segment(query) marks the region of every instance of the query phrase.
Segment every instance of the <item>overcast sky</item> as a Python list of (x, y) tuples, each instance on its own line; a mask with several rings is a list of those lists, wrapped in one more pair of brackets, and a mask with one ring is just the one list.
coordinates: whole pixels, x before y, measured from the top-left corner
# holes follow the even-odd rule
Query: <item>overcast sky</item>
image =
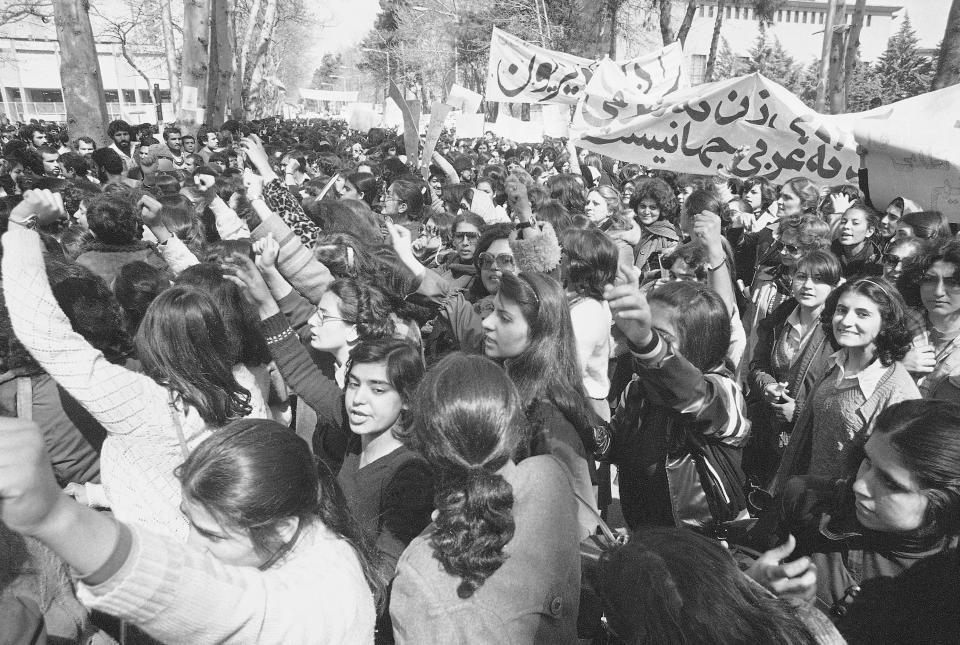
[(378, 0), (326, 0), (322, 12), (329, 13), (322, 18), (327, 25), (321, 32), (319, 41), (316, 46), (316, 52), (321, 55), (328, 52), (336, 52), (352, 46), (362, 39), (373, 26), (375, 18), (380, 9)]

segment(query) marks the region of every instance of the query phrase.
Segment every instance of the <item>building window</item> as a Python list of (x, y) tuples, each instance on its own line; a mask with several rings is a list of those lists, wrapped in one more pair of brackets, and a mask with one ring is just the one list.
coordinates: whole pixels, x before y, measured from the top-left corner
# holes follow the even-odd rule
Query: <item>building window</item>
[(746, 20), (750, 20), (751, 18), (750, 12), (750, 8), (748, 7), (744, 7), (743, 11), (744, 19)]
[(726, 10), (726, 16), (725, 16), (728, 20), (732, 18), (732, 7), (727, 5)]
[(20, 101), (21, 99), (20, 91), (18, 88), (6, 87), (5, 89), (8, 100), (13, 101)]
[(794, 11), (793, 14), (793, 22), (798, 23), (800, 22), (800, 12), (798, 11)]
[(825, 22), (825, 12), (819, 12), (819, 24), (824, 24)]
[(872, 21), (872, 17), (871, 15), (867, 15), (866, 18), (866, 26), (871, 26)]
[(152, 103), (153, 101), (150, 91), (142, 89), (138, 91), (141, 104), (142, 103)]
[(707, 57), (706, 55), (692, 55), (690, 65), (690, 80), (691, 84), (696, 84), (703, 83), (705, 77)]
[(714, 8), (711, 4), (709, 7), (708, 5), (708, 16), (709, 18), (713, 18), (714, 14)]
[(699, 10), (699, 15), (700, 17), (704, 17), (706, 13), (706, 9), (704, 5), (700, 5)]
[(802, 21), (805, 25), (808, 21), (808, 12), (806, 11), (805, 10), (802, 14)]
[(161, 88), (160, 93), (161, 102), (169, 102), (171, 101), (170, 94), (170, 90), (168, 89), (162, 89)]
[(136, 103), (136, 94), (135, 90), (125, 89), (123, 91), (123, 98), (124, 102), (129, 103)]
[(791, 13), (790, 11), (786, 11), (785, 14), (785, 22), (787, 22), (787, 23), (791, 22)]
[(58, 89), (34, 89), (32, 88), (27, 90), (28, 101), (40, 103), (54, 103), (63, 102), (62, 92)]
[(104, 94), (106, 103), (119, 103), (119, 92), (116, 90), (105, 90)]

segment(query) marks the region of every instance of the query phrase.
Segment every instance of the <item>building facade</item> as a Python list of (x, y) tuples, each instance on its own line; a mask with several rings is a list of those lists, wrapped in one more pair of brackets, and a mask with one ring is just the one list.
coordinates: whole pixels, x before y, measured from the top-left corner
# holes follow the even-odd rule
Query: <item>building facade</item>
[[(41, 37), (21, 37), (10, 35), (8, 28), (0, 36), (0, 111), (13, 121), (39, 119), (64, 122), (66, 118), (59, 68), (61, 51), (56, 39)], [(153, 92), (153, 84), (159, 84), (163, 121), (174, 121), (167, 76), (165, 55), (161, 47), (154, 49), (138, 47), (130, 53), (138, 68), (144, 72), (146, 79), (125, 60), (118, 43), (96, 42), (108, 113), (111, 119), (121, 118), (133, 124), (157, 121)]]

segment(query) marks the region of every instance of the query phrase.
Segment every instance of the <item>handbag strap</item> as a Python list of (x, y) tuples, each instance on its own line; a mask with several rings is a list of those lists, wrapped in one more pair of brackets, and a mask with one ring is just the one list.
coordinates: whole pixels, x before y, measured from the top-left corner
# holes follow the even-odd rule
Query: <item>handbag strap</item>
[(173, 395), (171, 392), (171, 397), (168, 402), (175, 429), (182, 453), (185, 460), (189, 457), (190, 451), (187, 445), (180, 420), (180, 413), (173, 399)]
[(612, 543), (619, 543), (620, 541), (617, 536), (607, 524), (598, 511), (578, 494), (575, 491), (574, 494), (579, 503), (586, 507), (595, 518), (603, 535)]

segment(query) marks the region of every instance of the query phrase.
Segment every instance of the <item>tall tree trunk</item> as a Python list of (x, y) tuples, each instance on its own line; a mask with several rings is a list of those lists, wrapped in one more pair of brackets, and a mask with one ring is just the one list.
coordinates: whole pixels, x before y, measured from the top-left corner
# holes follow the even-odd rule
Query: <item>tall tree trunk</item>
[(859, 57), (860, 36), (865, 19), (866, 0), (856, 0), (850, 28), (846, 38), (846, 43), (843, 62), (842, 95), (843, 111), (846, 112), (849, 80), (853, 78), (854, 71)]
[(231, 0), (212, 0), (209, 57), (207, 105), (207, 122), (211, 124), (221, 124), (225, 118), (227, 103), (230, 98), (231, 79), (233, 75), (234, 58), (231, 17), (232, 19)]
[(659, 13), (659, 23), (662, 41), (664, 46), (668, 45), (676, 40), (675, 33), (672, 27), (672, 0), (658, 0), (657, 4)]
[(247, 88), (246, 81), (248, 77), (247, 72), (248, 58), (256, 24), (258, 24), (261, 7), (261, 0), (253, 0), (251, 6), (236, 62), (236, 75), (231, 94), (231, 112), (235, 118), (241, 118), (245, 109), (243, 93)]
[[(210, 0), (184, 0), (184, 33), (182, 54), (181, 81), (182, 85), (181, 102), (178, 121), (183, 127), (191, 130), (199, 125), (207, 107), (206, 102), (208, 67), (208, 53), (210, 17)], [(196, 111), (185, 109), (184, 105), (188, 87), (196, 91), (197, 99)]]
[(90, 136), (100, 144), (106, 144), (107, 111), (101, 73), (89, 16), (89, 4), (87, 0), (54, 0), (54, 17), (60, 51), (60, 74), (63, 91), (68, 127), (72, 134)]
[(844, 69), (845, 39), (848, 28), (846, 22), (846, 0), (837, 0), (836, 5), (835, 23), (830, 52), (830, 67), (828, 81), (828, 93), (830, 105), (831, 114), (841, 114), (846, 112), (844, 79), (843, 75)]
[(277, 10), (278, 0), (266, 0), (261, 27), (251, 58), (248, 62), (245, 72), (244, 85), (246, 89), (251, 90), (255, 87), (254, 78), (263, 75), (262, 67), (267, 58), (277, 21)]
[(616, 60), (617, 50), (618, 18), (618, 12), (620, 3), (619, 0), (608, 0), (608, 5), (610, 9), (610, 43), (608, 51), (608, 55), (612, 60)]
[(717, 0), (717, 12), (708, 56), (706, 66), (704, 81), (708, 83), (713, 81), (713, 78), (717, 52), (723, 23), (723, 15), (725, 0)]
[(682, 47), (684, 45), (690, 29), (698, 7), (697, 0), (688, 0), (685, 12), (684, 17), (678, 30), (676, 40), (680, 42)]
[(947, 20), (936, 73), (932, 85), (934, 91), (960, 82), (960, 0), (953, 0)]
[(176, 48), (172, 17), (171, 4), (172, 0), (161, 0), (161, 9), (160, 13), (163, 42), (165, 53), (172, 108), (174, 116), (178, 113), (180, 104), (180, 70), (177, 63)]
[(817, 87), (817, 92), (815, 104), (815, 110), (818, 112), (825, 112), (829, 72), (830, 56), (832, 44), (837, 0), (828, 0), (822, 47), (821, 51), (820, 70)]

